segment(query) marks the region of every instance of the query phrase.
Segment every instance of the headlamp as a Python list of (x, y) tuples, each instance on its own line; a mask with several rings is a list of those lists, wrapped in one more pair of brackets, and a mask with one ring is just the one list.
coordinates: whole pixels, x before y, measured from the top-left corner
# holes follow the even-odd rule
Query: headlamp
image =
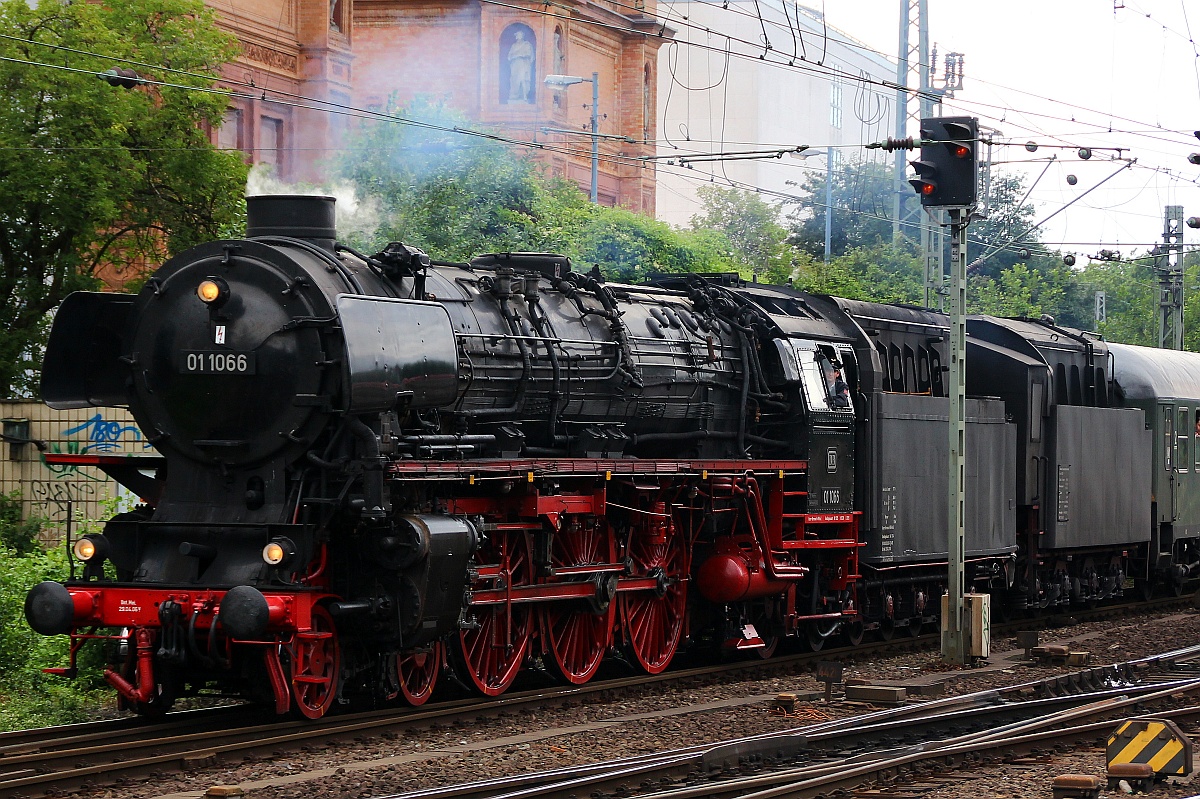
[(108, 552), (108, 540), (100, 535), (86, 535), (77, 540), (71, 550), (78, 561), (88, 563), (93, 561), (100, 562), (106, 559)]
[(205, 303), (211, 306), (218, 306), (224, 303), (228, 299), (229, 293), (228, 285), (224, 280), (214, 277), (210, 277), (200, 282), (196, 290), (197, 296)]
[(262, 550), (262, 557), (265, 563), (271, 566), (277, 566), (285, 563), (293, 557), (295, 553), (295, 545), (288, 538), (278, 538), (270, 541)]

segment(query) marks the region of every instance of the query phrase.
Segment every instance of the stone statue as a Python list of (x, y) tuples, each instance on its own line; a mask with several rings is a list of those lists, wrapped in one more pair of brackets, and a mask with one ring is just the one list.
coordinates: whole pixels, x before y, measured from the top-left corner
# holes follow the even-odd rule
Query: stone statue
[(510, 47), (507, 56), (509, 67), (509, 102), (531, 103), (531, 90), (533, 78), (533, 63), (534, 51), (533, 44), (526, 40), (524, 31), (517, 30), (515, 34), (515, 40)]

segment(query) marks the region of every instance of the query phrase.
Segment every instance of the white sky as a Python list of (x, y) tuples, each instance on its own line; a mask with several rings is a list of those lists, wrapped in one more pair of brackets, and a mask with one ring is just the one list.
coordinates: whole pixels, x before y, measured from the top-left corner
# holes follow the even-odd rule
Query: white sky
[[(1115, 0), (1075, 0), (1010, 0), (998, 3), (929, 0), (930, 40), (937, 43), (939, 52), (960, 51), (965, 57), (964, 90), (944, 105), (943, 115), (978, 115), (982, 125), (1000, 130), (997, 140), (1014, 145), (994, 148), (995, 161), (1018, 161), (1030, 184), (1045, 167), (1045, 157), (1058, 156), (1029, 197), (1039, 221), (1117, 170), (1116, 153), (1098, 148), (1122, 148), (1136, 163), (1047, 222), (1042, 241), (1065, 252), (1094, 255), (1100, 248), (1144, 251), (1162, 237), (1164, 205), (1183, 205), (1185, 216), (1200, 216), (1200, 167), (1187, 163), (1187, 154), (1200, 151), (1193, 131), (1200, 130), (1200, 56), (1192, 35), (1200, 36), (1200, 0)], [(898, 38), (899, 0), (826, 1), (824, 11), (830, 24), (894, 57)], [(1030, 154), (1022, 145), (1031, 139), (1043, 145), (1070, 145), (1069, 149), (1042, 148)], [(1094, 149), (1092, 160), (1080, 161), (1075, 148), (1086, 145)], [(1200, 231), (1187, 230), (1186, 242), (1200, 242)], [(1077, 175), (1077, 185), (1067, 185), (1067, 174)]]

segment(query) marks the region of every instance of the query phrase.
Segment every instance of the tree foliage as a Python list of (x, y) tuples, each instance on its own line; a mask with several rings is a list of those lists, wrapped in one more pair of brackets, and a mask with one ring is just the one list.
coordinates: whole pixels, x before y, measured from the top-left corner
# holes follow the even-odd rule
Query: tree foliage
[[(10, 396), (30, 392), (31, 368), (38, 363), (48, 313), (71, 291), (98, 287), (102, 268), (114, 282), (133, 278), (166, 255), (223, 233), (240, 214), (246, 170), (239, 155), (211, 148), (202, 124), (218, 125), (227, 102), (223, 95), (193, 90), (211, 88), (220, 66), (235, 57), (235, 41), (215, 25), (214, 13), (197, 0), (130, 0), (119, 5), (42, 2), (33, 7), (22, 0), (0, 3), (0, 82), (6, 102), (0, 107), (0, 314), (0, 390)], [(98, 79), (96, 73), (133, 63), (141, 77), (170, 84), (120, 89)]]
[[(792, 244), (799, 250), (815, 257), (824, 257), (825, 221), (829, 205), (832, 210), (830, 255), (834, 257), (844, 255), (852, 249), (890, 242), (892, 238), (893, 186), (891, 166), (878, 161), (844, 161), (839, 159), (830, 169), (810, 171), (799, 184), (798, 193), (800, 197), (789, 217)], [(831, 204), (827, 202), (826, 179), (832, 182)], [(911, 235), (917, 232), (906, 228), (905, 232)]]
[(704, 206), (704, 213), (693, 216), (691, 221), (694, 229), (715, 231), (724, 234), (738, 259), (766, 282), (782, 282), (770, 279), (782, 275), (785, 281), (792, 271), (792, 253), (787, 242), (788, 232), (780, 222), (779, 209), (764, 200), (755, 193), (712, 185), (699, 187), (696, 194)]
[(389, 241), (403, 241), (420, 247), (438, 258), (466, 260), (480, 253), (514, 251), (554, 251), (585, 265), (597, 264), (609, 278), (637, 281), (654, 272), (715, 271), (735, 269), (733, 249), (727, 238), (704, 231), (683, 231), (627, 210), (593, 205), (574, 183), (542, 176), (535, 161), (500, 141), (453, 132), (466, 121), (441, 103), (419, 98), (404, 108), (389, 107), (390, 114), (420, 123), (367, 122), (353, 135), (348, 156), (337, 165), (338, 177), (378, 204), (379, 225), (358, 235), (360, 246), (373, 249)]

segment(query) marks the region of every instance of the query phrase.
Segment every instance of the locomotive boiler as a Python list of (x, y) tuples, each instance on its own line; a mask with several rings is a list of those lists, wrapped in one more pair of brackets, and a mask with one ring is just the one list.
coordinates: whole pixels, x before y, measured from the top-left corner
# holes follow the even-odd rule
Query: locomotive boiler
[(684, 641), (770, 653), (781, 638), (798, 635), (816, 647), (840, 629), (860, 633), (854, 435), (864, 401), (849, 390), (861, 376), (853, 339), (826, 310), (785, 288), (747, 287), (729, 276), (679, 276), (645, 286), (615, 285), (552, 254), (506, 253), (446, 264), (399, 242), (370, 257), (337, 242), (332, 197), (249, 197), (247, 238), (203, 244), (166, 262), (137, 295), (77, 293), (56, 315), (44, 363), (42, 395), (51, 407), (127, 406), (157, 454), (131, 459), (103, 455), (57, 456), (103, 468), (145, 501), (74, 544), (82, 579), (37, 585), (26, 599), (27, 620), (39, 633), (71, 635), (72, 651), (97, 638), (111, 655), (106, 678), (130, 709), (160, 713), (181, 695), (213, 690), (249, 696), (314, 719), (354, 692), (423, 703), (444, 669), (486, 695), (504, 692), (525, 664), (538, 660), (570, 682), (585, 682), (616, 649), (651, 674), (665, 669)]

